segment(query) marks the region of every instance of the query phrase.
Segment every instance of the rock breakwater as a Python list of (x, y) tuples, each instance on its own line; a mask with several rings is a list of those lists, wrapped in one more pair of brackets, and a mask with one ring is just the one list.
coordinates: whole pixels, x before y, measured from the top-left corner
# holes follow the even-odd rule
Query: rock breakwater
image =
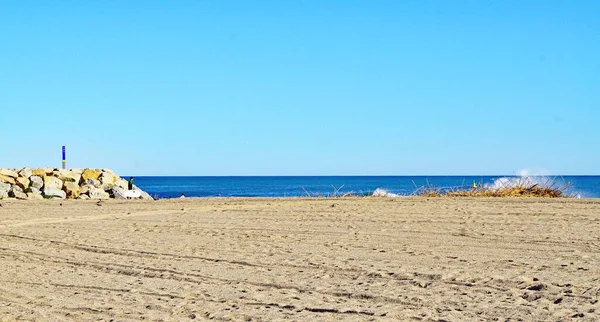
[[(25, 200), (46, 199), (58, 198), (63, 199), (127, 199), (128, 181), (124, 179), (109, 169), (68, 169), (45, 168), (33, 169), (26, 168), (18, 169), (5, 169), (0, 169), (0, 199), (12, 198)], [(150, 195), (134, 185), (133, 189), (139, 191), (141, 195), (140, 199), (153, 200)]]

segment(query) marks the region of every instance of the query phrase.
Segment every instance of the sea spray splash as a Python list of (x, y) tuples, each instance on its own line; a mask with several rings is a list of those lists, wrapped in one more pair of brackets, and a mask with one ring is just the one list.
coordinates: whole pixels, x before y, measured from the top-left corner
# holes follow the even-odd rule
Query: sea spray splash
[(399, 197), (400, 195), (393, 193), (381, 188), (376, 188), (372, 195), (372, 196), (377, 197)]
[(493, 183), (484, 185), (484, 189), (496, 190), (523, 187), (532, 187), (555, 189), (561, 190), (567, 195), (578, 198), (581, 198), (581, 194), (574, 192), (570, 183), (566, 182), (562, 177), (554, 176), (554, 177), (547, 175), (548, 172), (543, 170), (539, 171), (534, 171), (527, 169), (523, 169), (518, 171), (517, 171), (515, 176), (498, 178), (493, 181)]

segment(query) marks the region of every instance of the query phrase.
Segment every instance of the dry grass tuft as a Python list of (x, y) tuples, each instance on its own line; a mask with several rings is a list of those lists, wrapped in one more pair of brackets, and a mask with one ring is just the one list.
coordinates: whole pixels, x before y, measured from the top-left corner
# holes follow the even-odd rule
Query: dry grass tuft
[(505, 198), (509, 197), (542, 198), (552, 198), (571, 197), (568, 193), (570, 185), (563, 181), (562, 184), (557, 178), (541, 180), (537, 178), (522, 177), (524, 178), (514, 178), (502, 182), (498, 185), (491, 186), (487, 186), (481, 183), (475, 185), (471, 187), (438, 188), (430, 184), (417, 188), (413, 195), (425, 197), (501, 197)]

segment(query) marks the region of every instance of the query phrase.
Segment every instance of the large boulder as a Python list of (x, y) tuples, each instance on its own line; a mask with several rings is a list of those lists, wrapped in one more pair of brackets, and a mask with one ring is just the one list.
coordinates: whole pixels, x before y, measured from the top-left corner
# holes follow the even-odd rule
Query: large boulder
[(38, 176), (33, 175), (29, 177), (30, 183), (30, 187), (32, 188), (41, 189), (43, 186), (44, 182), (42, 178)]
[(70, 199), (74, 199), (78, 197), (80, 193), (81, 189), (79, 185), (74, 182), (68, 181), (64, 183), (63, 189), (66, 193), (67, 197)]
[(74, 172), (80, 175), (83, 173), (84, 169), (80, 168), (72, 168), (74, 169), (70, 169), (70, 171)]
[(93, 187), (91, 187), (90, 186), (88, 196), (89, 194), (90, 199), (108, 199), (110, 198), (110, 194), (102, 189)]
[(13, 197), (14, 198), (24, 200), (28, 199), (28, 197), (26, 193), (18, 186), (13, 186), (13, 188), (10, 193), (9, 196)]
[(29, 178), (32, 174), (32, 170), (28, 168), (22, 168), (18, 173), (19, 176), (22, 177)]
[(73, 182), (77, 184), (79, 184), (81, 178), (81, 174), (78, 173), (70, 170), (59, 170), (57, 173), (56, 177), (65, 182)]
[(87, 179), (82, 181), (81, 185), (90, 185), (96, 187), (100, 187), (101, 185), (100, 181), (96, 179), (90, 178)]
[(29, 192), (27, 194), (27, 198), (30, 200), (40, 200), (44, 199), (41, 193)]
[(58, 178), (51, 176), (47, 176), (45, 177), (44, 178), (44, 187), (47, 188), (55, 188), (59, 190), (62, 190), (63, 185), (63, 181)]
[(81, 194), (77, 199), (82, 200), (87, 200), (91, 198), (89, 196), (85, 194)]
[(32, 176), (37, 176), (42, 178), (46, 176), (46, 172), (45, 169), (36, 169), (32, 170)]
[(103, 186), (112, 188), (116, 183), (119, 178), (119, 177), (114, 174), (110, 172), (102, 172), (102, 174), (98, 178), (102, 185)]
[(125, 194), (126, 190), (120, 187), (116, 186), (112, 187), (112, 188), (110, 192), (112, 198), (113, 197), (115, 199), (127, 199), (127, 197)]
[(90, 192), (92, 188), (97, 188), (92, 185), (86, 185), (88, 184), (81, 186), (80, 193), (80, 195), (85, 194), (89, 195), (89, 191)]
[(85, 169), (82, 173), (81, 177), (83, 181), (84, 180), (93, 179), (97, 180), (99, 178), (100, 174), (100, 172), (92, 169)]
[(18, 173), (16, 171), (9, 169), (0, 169), (0, 175), (1, 175), (9, 177), (16, 178), (18, 177)]
[(16, 178), (15, 183), (16, 185), (20, 187), (24, 190), (30, 187), (30, 180), (26, 177), (22, 177), (20, 176)]
[(12, 185), (8, 183), (6, 183), (0, 182), (0, 199), (1, 199), (9, 197), (9, 193), (12, 189)]
[(56, 198), (65, 199), (66, 195), (65, 191), (59, 189), (53, 186), (45, 186), (43, 189), (43, 194), (45, 198)]
[(7, 183), (13, 185), (15, 184), (15, 178), (13, 178), (13, 177), (0, 174), (0, 183)]

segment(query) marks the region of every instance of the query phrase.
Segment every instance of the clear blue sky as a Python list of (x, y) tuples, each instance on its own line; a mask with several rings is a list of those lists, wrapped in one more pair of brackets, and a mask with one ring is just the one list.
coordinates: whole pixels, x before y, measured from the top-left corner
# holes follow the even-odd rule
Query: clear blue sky
[(511, 174), (520, 169), (539, 169), (558, 174), (600, 174), (600, 1), (251, 1), (1, 1), (0, 6), (0, 123), (3, 134), (0, 149), (0, 167), (60, 166), (60, 147), (67, 144), (69, 167), (109, 167), (124, 175), (322, 175)]

